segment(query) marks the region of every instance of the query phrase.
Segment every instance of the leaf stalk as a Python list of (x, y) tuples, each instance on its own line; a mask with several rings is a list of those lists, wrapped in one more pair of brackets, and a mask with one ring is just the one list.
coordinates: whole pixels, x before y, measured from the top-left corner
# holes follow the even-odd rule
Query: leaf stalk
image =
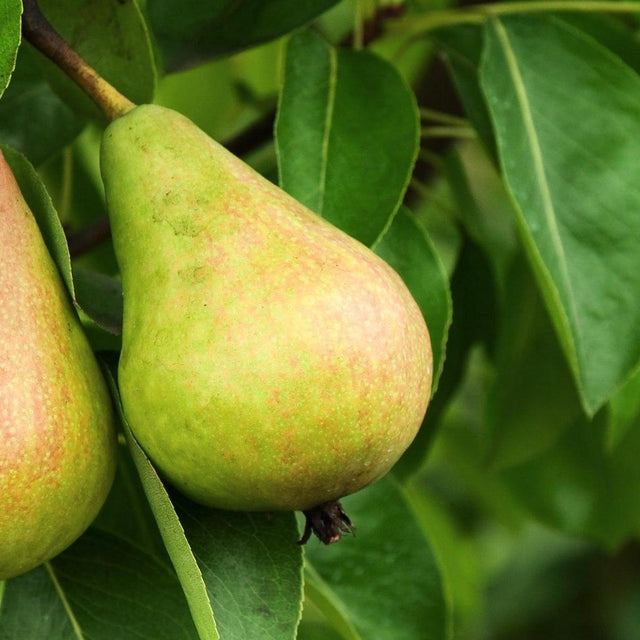
[(130, 101), (97, 73), (83, 58), (76, 53), (54, 28), (40, 10), (36, 0), (23, 0), (22, 32), (25, 38), (35, 47), (51, 60), (83, 90), (97, 105), (110, 122), (133, 109), (136, 105)]

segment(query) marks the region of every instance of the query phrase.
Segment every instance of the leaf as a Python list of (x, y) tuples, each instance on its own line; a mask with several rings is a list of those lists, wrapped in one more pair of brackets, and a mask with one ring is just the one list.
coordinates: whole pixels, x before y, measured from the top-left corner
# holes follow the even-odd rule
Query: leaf
[(375, 247), (375, 252), (394, 268), (404, 281), (421, 310), (429, 330), (433, 353), (433, 372), (432, 395), (436, 392), (439, 378), (443, 367), (448, 330), (451, 323), (452, 305), (447, 276), (432, 242), (408, 209), (401, 207), (390, 226)]
[(444, 158), (444, 169), (451, 188), (456, 207), (456, 215), (468, 235), (485, 253), (487, 260), (491, 265), (497, 291), (502, 295), (513, 257), (519, 251), (519, 247), (513, 205), (505, 189), (502, 179), (495, 170), (493, 165), (479, 145), (468, 144), (463, 147), (453, 147)]
[(87, 270), (80, 267), (73, 267), (73, 276), (77, 302), (79, 306), (99, 327), (112, 334), (117, 336), (122, 334), (122, 325), (123, 307), (121, 282), (115, 278), (96, 272)]
[(640, 418), (640, 369), (638, 369), (612, 397), (609, 404), (609, 420), (607, 428), (607, 443), (610, 449), (614, 450), (626, 436), (628, 432), (632, 427), (634, 422)]
[(383, 233), (400, 204), (409, 180), (417, 154), (419, 139), (419, 118), (414, 96), (393, 66), (371, 53), (334, 49), (312, 30), (292, 35), (286, 46), (283, 79), (276, 125), (276, 139), (281, 187), (308, 207), (365, 244), (370, 246)]
[(463, 380), (470, 351), (474, 344), (481, 342), (490, 347), (494, 340), (496, 307), (495, 285), (491, 268), (484, 254), (477, 245), (466, 238), (461, 250), (451, 281), (451, 295), (453, 303), (453, 319), (448, 333), (446, 365), (443, 369), (437, 392), (431, 400), (423, 423), (415, 439), (393, 469), (394, 474), (401, 479), (406, 479), (420, 469), (425, 460), (441, 420)]
[(341, 502), (357, 528), (356, 537), (344, 537), (338, 544), (328, 549), (312, 542), (306, 548), (307, 559), (332, 593), (342, 610), (346, 611), (353, 626), (362, 638), (380, 640), (437, 640), (446, 638), (448, 613), (439, 570), (428, 540), (407, 503), (400, 487), (391, 477), (387, 477)]
[(524, 257), (519, 255), (512, 265), (498, 329), (495, 362), (496, 371), (487, 400), (486, 425), (488, 433), (488, 462), (495, 467), (507, 466), (523, 462), (553, 444), (562, 431), (570, 426), (581, 414), (580, 400), (572, 375)]
[(24, 575), (7, 581), (0, 611), (0, 639), (5, 640), (59, 640), (70, 638), (97, 640), (129, 640), (133, 638), (152, 638), (159, 640), (196, 640), (198, 636), (194, 627), (179, 583), (171, 569), (131, 544), (106, 533), (91, 529), (72, 546), (52, 561)]
[(91, 526), (128, 541), (150, 554), (169, 563), (167, 554), (150, 507), (140, 481), (137, 470), (129, 453), (126, 442), (118, 442), (116, 475), (112, 487), (102, 508)]
[[(118, 397), (117, 402), (132, 456), (167, 550), (183, 587), (201, 640), (230, 640), (241, 637), (294, 638), (300, 615), (300, 603), (302, 595), (302, 556), (300, 547), (296, 545), (298, 530), (293, 514), (257, 514), (226, 512), (197, 505), (178, 495), (170, 497), (155, 470), (128, 427)], [(112, 392), (118, 396), (111, 377)]]
[(15, 148), (27, 156), (30, 161), (38, 166), (72, 142), (82, 130), (84, 124), (54, 92), (44, 78), (31, 50), (21, 46), (12, 80), (0, 103), (0, 141)]
[(267, 3), (260, 0), (197, 0), (190, 2), (189, 11), (185, 11), (182, 0), (147, 0), (147, 10), (151, 27), (159, 46), (166, 71), (174, 71), (196, 65), (208, 59), (225, 55), (274, 39), (287, 33), (297, 27), (306, 24), (337, 3), (337, 0), (271, 0)]
[(504, 471), (501, 476), (521, 503), (540, 521), (565, 533), (597, 540), (612, 550), (640, 531), (640, 467), (637, 462), (640, 457), (640, 420), (636, 420), (614, 451), (606, 451), (607, 410), (603, 410), (590, 422), (583, 418), (575, 422), (562, 436), (555, 445), (523, 464)]
[(17, 52), (21, 39), (21, 18), (22, 4), (20, 0), (4, 0), (0, 6), (0, 97), (8, 85), (15, 66)]
[[(40, 0), (39, 4), (42, 11), (75, 51), (80, 55), (104, 78), (134, 103), (147, 103), (152, 101), (156, 82), (156, 74), (149, 36), (145, 23), (135, 0)], [(103, 117), (91, 100), (59, 69), (52, 63), (38, 54), (47, 79), (64, 101), (78, 113), (102, 121)]]
[(631, 26), (625, 24), (618, 18), (600, 13), (574, 12), (576, 13), (562, 13), (558, 15), (562, 20), (585, 32), (608, 49), (636, 71), (640, 72), (640, 45)]
[(273, 638), (278, 640), (296, 637), (296, 630), (300, 617), (302, 593), (302, 554), (297, 542), (299, 534), (293, 513), (272, 514), (222, 511), (200, 506), (177, 494), (173, 494), (173, 500), (187, 538), (202, 572), (213, 607), (220, 636), (224, 640), (228, 638)]
[(495, 163), (497, 156), (496, 147), (491, 120), (479, 81), (479, 67), (482, 48), (482, 29), (477, 25), (454, 25), (435, 30), (430, 34), (435, 43), (444, 52), (444, 58), (467, 116), (477, 133), (486, 150)]
[(348, 612), (343, 609), (343, 604), (336, 596), (311, 565), (307, 563), (305, 570), (305, 600), (304, 613), (306, 613), (310, 603), (314, 606), (320, 615), (320, 619), (329, 622), (333, 628), (339, 633), (339, 637), (346, 640), (361, 640), (361, 636), (356, 630), (349, 617)]
[(621, 61), (588, 36), (558, 20), (527, 16), (487, 22), (486, 47), (481, 70), (481, 81), (494, 123), (502, 167), (510, 191), (518, 207), (518, 219), (529, 257), (564, 350), (576, 378), (585, 410), (592, 415), (628, 376), (640, 360), (640, 256), (637, 240), (640, 235), (640, 191), (636, 188), (640, 140), (640, 78)]

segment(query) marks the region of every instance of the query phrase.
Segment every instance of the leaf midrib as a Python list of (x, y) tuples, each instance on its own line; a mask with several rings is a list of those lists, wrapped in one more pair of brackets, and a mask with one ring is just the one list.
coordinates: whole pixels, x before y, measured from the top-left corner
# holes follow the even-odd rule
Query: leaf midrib
[(329, 61), (330, 65), (329, 78), (329, 87), (322, 142), (321, 145), (321, 161), (319, 181), (319, 187), (318, 214), (323, 215), (326, 187), (326, 183), (329, 153), (329, 142), (333, 121), (337, 79), (337, 52), (331, 46), (329, 49)]
[(86, 640), (84, 634), (62, 587), (59, 582), (50, 562), (46, 562), (44, 566), (52, 582), (70, 622), (77, 640)]
[[(520, 107), (527, 137), (530, 143), (531, 157), (533, 161), (535, 179), (542, 197), (544, 215), (547, 222), (554, 250), (559, 260), (561, 280), (566, 294), (570, 322), (576, 337), (580, 337), (580, 329), (574, 293), (571, 284), (564, 247), (560, 235), (558, 222), (544, 167), (543, 157), (533, 119), (532, 111), (527, 96), (526, 90), (516, 58), (507, 33), (503, 25), (499, 20), (495, 18), (494, 25), (497, 36), (502, 45), (508, 69), (512, 79), (516, 96)], [(572, 340), (575, 350), (575, 344), (579, 340)]]

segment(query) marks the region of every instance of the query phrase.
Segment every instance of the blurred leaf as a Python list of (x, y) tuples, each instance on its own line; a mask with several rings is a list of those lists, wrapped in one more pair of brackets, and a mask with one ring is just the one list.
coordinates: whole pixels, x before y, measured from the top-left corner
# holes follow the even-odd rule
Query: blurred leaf
[(237, 637), (256, 638), (262, 637), (293, 638), (299, 620), (302, 595), (302, 555), (300, 547), (296, 545), (298, 530), (293, 514), (261, 514), (226, 512), (197, 505), (178, 495), (174, 497), (175, 507), (157, 473), (127, 426), (118, 399), (118, 407), (127, 434), (130, 450), (168, 552), (182, 585), (202, 640), (230, 640)]
[(331, 625), (312, 599), (307, 594), (308, 581), (305, 581), (305, 598), (301, 621), (296, 638), (298, 640), (354, 640), (359, 639), (359, 636), (346, 636), (340, 633)]
[(452, 314), (452, 305), (446, 273), (430, 239), (408, 209), (401, 207), (390, 226), (375, 247), (375, 252), (396, 270), (403, 280), (421, 309), (429, 330), (433, 353), (433, 372), (432, 395), (436, 392), (445, 357), (447, 336)]
[(611, 449), (615, 449), (624, 438), (634, 421), (640, 419), (640, 369), (638, 369), (612, 397), (609, 404), (609, 420), (607, 432), (607, 444)]
[(460, 514), (455, 512), (450, 504), (441, 503), (432, 497), (428, 488), (412, 481), (405, 489), (405, 494), (423, 527), (427, 531), (443, 577), (443, 581), (453, 620), (454, 630), (464, 620), (468, 620), (478, 613), (484, 584), (482, 572), (483, 560), (481, 556), (481, 549), (476, 536), (465, 535), (456, 519), (460, 519)]
[(24, 156), (9, 147), (2, 147), (2, 151), (16, 178), (21, 190), (22, 194), (37, 222), (46, 245), (58, 268), (72, 298), (75, 298), (69, 253), (64, 233), (58, 217), (51, 200), (40, 178), (34, 168)]
[(80, 308), (101, 328), (114, 335), (120, 335), (122, 331), (122, 321), (123, 307), (121, 282), (115, 278), (96, 272), (87, 270), (80, 267), (73, 267), (73, 276), (77, 302)]
[(292, 35), (285, 50), (284, 75), (276, 126), (276, 137), (281, 187), (302, 203), (366, 245), (371, 245), (383, 233), (400, 204), (411, 174), (418, 150), (419, 118), (414, 96), (393, 66), (370, 53), (335, 49), (311, 30)]
[(489, 392), (486, 417), (487, 422), (489, 463), (495, 467), (507, 466), (521, 462), (550, 446), (564, 429), (568, 428), (581, 413), (580, 399), (573, 379), (537, 288), (524, 257), (519, 256), (512, 265), (497, 335), (495, 362), (496, 373)]
[(0, 610), (0, 639), (5, 640), (60, 640), (73, 637), (95, 640), (129, 640), (134, 637), (162, 640), (196, 640), (198, 637), (179, 583), (174, 573), (167, 567), (131, 544), (106, 533), (91, 529), (72, 546), (52, 561), (24, 575), (7, 582)]
[(33, 164), (39, 165), (72, 142), (85, 125), (54, 92), (44, 78), (31, 50), (27, 47), (21, 47), (12, 81), (0, 103), (0, 141), (13, 147), (25, 154)]
[(442, 371), (437, 392), (432, 398), (422, 425), (413, 442), (394, 467), (394, 473), (399, 477), (404, 479), (416, 472), (424, 462), (443, 415), (449, 408), (451, 400), (457, 391), (464, 376), (470, 351), (474, 344), (481, 342), (488, 346), (492, 345), (494, 339), (496, 310), (495, 287), (489, 263), (478, 246), (466, 238), (461, 250), (451, 281), (451, 296), (453, 303), (453, 315), (448, 334), (446, 363)]
[[(592, 545), (582, 541), (560, 535), (545, 528), (529, 524), (511, 541), (502, 541), (503, 548), (509, 544), (508, 555), (489, 578), (485, 594), (486, 612), (492, 637), (502, 637), (518, 638), (527, 634), (527, 629), (536, 628), (541, 622), (557, 614), (559, 610), (564, 613), (563, 618), (567, 618), (567, 610), (589, 583), (590, 573), (593, 569), (589, 562), (595, 555)], [(584, 638), (580, 630), (576, 629), (573, 638)], [(538, 637), (548, 637), (542, 634)], [(559, 638), (567, 636), (560, 634)]]
[(517, 233), (512, 203), (505, 189), (503, 181), (480, 146), (476, 144), (467, 144), (452, 148), (444, 159), (444, 168), (456, 205), (455, 212), (471, 239), (484, 250), (487, 259), (492, 269), (498, 292), (503, 293), (510, 265), (514, 255), (519, 249)]
[(555, 445), (524, 464), (502, 471), (501, 476), (520, 501), (540, 521), (565, 533), (593, 539), (613, 549), (640, 531), (640, 420), (636, 421), (613, 452), (606, 451), (605, 441), (607, 420), (606, 409), (597, 414), (591, 423), (581, 418), (565, 432)]
[(447, 637), (448, 615), (440, 573), (427, 538), (408, 505), (398, 484), (390, 476), (341, 501), (357, 528), (357, 536), (344, 538), (330, 549), (312, 541), (307, 545), (306, 554), (308, 560), (347, 613), (353, 626), (362, 638), (380, 640), (439, 640)]
[[(40, 9), (76, 52), (80, 55), (103, 77), (134, 103), (147, 103), (152, 101), (155, 87), (156, 75), (152, 51), (146, 26), (135, 0), (39, 0)], [(92, 101), (55, 65), (42, 56), (38, 55), (47, 78), (57, 93), (78, 113), (102, 121), (103, 117)]]
[(430, 35), (445, 54), (445, 59), (466, 114), (491, 158), (496, 162), (497, 154), (496, 147), (491, 120), (479, 82), (479, 67), (482, 48), (482, 28), (477, 25), (455, 25), (434, 30)]
[(578, 384), (585, 409), (592, 415), (610, 396), (640, 361), (640, 254), (637, 243), (640, 232), (640, 192), (635, 187), (640, 151), (640, 78), (612, 54), (588, 36), (558, 20), (528, 16), (488, 21), (481, 79), (495, 125), (502, 166), (512, 194), (519, 207), (518, 219), (535, 273)]
[(20, 0), (4, 0), (0, 6), (0, 97), (8, 85), (15, 66), (17, 53), (21, 40), (21, 18), (22, 4)]
[(305, 568), (304, 613), (309, 603), (313, 605), (324, 621), (328, 621), (333, 629), (339, 632), (339, 637), (345, 640), (361, 640), (360, 634), (356, 631), (342, 602), (322, 579), (312, 566), (308, 564)]
[(147, 10), (151, 27), (160, 49), (166, 71), (174, 71), (199, 64), (211, 58), (229, 54), (276, 38), (310, 21), (337, 3), (337, 0), (271, 0), (267, 3), (260, 0), (192, 0), (186, 10), (182, 0), (147, 0)]

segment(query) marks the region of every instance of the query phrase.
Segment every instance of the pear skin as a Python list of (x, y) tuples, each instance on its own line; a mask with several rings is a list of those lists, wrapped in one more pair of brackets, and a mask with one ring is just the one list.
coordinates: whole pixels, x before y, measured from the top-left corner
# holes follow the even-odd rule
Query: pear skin
[(186, 495), (203, 504), (234, 510), (305, 510), (354, 492), (384, 475), (414, 438), (426, 410), (431, 388), (432, 358), (428, 331), (420, 311), (399, 276), (375, 254), (288, 196), (214, 141), (181, 114), (158, 106), (142, 105), (111, 123), (103, 136), (101, 162), (114, 243), (122, 277), (124, 301), (123, 349), (119, 367), (119, 381), (125, 415), (135, 436), (162, 473)]
[(37, 225), (4, 158), (0, 152), (0, 580), (21, 574), (56, 555), (78, 538), (91, 522), (104, 502), (114, 476), (116, 441), (111, 402), (102, 376), (60, 276), (43, 240)]

